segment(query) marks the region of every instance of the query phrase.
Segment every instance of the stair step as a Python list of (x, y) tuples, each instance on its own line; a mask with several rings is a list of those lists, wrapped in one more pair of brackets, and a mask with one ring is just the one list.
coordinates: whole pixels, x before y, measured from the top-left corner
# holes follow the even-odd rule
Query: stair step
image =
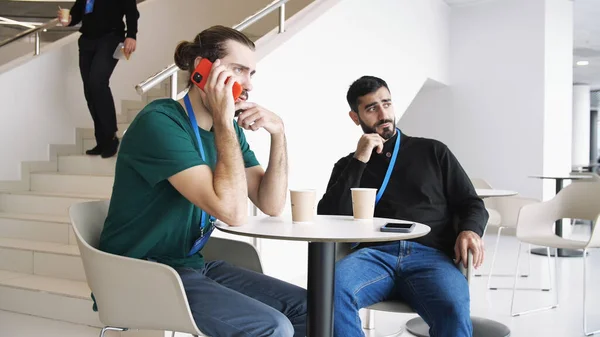
[(48, 192), (85, 193), (86, 194), (111, 194), (114, 181), (114, 177), (107, 175), (88, 175), (68, 174), (60, 172), (35, 172), (30, 175), (31, 191)]
[(0, 270), (0, 309), (8, 311), (26, 314), (96, 327), (102, 327), (97, 313), (92, 310), (93, 303), (90, 296), (91, 292), (86, 282), (69, 280), (51, 277), (41, 276)]
[(71, 205), (77, 203), (95, 200), (109, 200), (110, 194), (100, 195), (96, 194), (70, 193), (35, 192), (27, 191), (20, 192), (0, 192), (0, 212), (18, 213), (43, 214), (62, 216), (68, 216), (68, 210)]
[(42, 276), (54, 277), (78, 281), (85, 281), (85, 275), (82, 262), (79, 254), (78, 247), (73, 245), (14, 239), (0, 238), (0, 270), (3, 270)]
[[(94, 133), (94, 129), (92, 128), (85, 128), (81, 130), (83, 139), (95, 139)], [(118, 138), (122, 138), (124, 133), (129, 126), (129, 123), (118, 123), (117, 126), (118, 130), (117, 132), (117, 136)]]
[(60, 173), (73, 174), (100, 175), (114, 175), (116, 162), (116, 157), (117, 156), (105, 159), (98, 156), (77, 155), (79, 156), (72, 155), (74, 156), (58, 156), (58, 170)]
[(91, 149), (96, 146), (96, 142), (95, 139), (83, 139), (83, 152), (85, 152), (87, 150)]
[(58, 243), (63, 244), (76, 244), (76, 242), (70, 238), (72, 231), (69, 218), (64, 216), (59, 216), (32, 214), (24, 214), (0, 212), (0, 237), (5, 238), (19, 239), (35, 241)]

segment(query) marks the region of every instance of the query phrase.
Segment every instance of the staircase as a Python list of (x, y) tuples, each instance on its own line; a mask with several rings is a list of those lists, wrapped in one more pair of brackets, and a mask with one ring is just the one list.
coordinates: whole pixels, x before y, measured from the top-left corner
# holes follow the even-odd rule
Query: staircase
[[(103, 159), (84, 155), (84, 150), (95, 146), (93, 129), (78, 129), (76, 145), (50, 145), (51, 160), (47, 162), (30, 162), (22, 164), (22, 181), (0, 183), (0, 310), (3, 310), (96, 327), (102, 327), (96, 312), (92, 311), (92, 303), (77, 245), (68, 215), (68, 207), (75, 203), (93, 200), (109, 199), (113, 186), (116, 158)], [(119, 137), (123, 135), (129, 123), (146, 104), (158, 98), (168, 97), (170, 88), (166, 84), (152, 90), (139, 101), (124, 101), (122, 114), (118, 115)]]

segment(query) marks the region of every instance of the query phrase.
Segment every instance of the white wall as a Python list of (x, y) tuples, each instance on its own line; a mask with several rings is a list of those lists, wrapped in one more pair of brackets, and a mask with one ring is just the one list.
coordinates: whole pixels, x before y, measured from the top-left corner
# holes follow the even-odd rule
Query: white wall
[(453, 124), (455, 146), (453, 150), (471, 176), (487, 179), (495, 188), (516, 190), (526, 195), (539, 196), (541, 189), (539, 182), (527, 178), (528, 174), (542, 174), (544, 75), (544, 19), (543, 4), (538, 1), (505, 0), (486, 3), (481, 5), (453, 9), (451, 35), (451, 70), (454, 107)]
[[(255, 89), (250, 95), (250, 99), (278, 113), (285, 121), (290, 157), (290, 188), (316, 188), (319, 200), (325, 190), (333, 166), (336, 161), (354, 150), (362, 131), (348, 117), (349, 108), (344, 97), (351, 82), (363, 75), (381, 76), (389, 85), (399, 119), (428, 78), (446, 84), (449, 76), (447, 63), (449, 43), (448, 34), (449, 8), (440, 0), (371, 0), (343, 0), (332, 6), (326, 2), (312, 6), (309, 10), (319, 16), (309, 26), (297, 32), (282, 45), (261, 59), (253, 82)], [(286, 279), (302, 276), (306, 271), (306, 249), (303, 243), (278, 242), (265, 240), (263, 262), (268, 273)], [(264, 131), (255, 134), (248, 132), (247, 136), (260, 161), (266, 166), (268, 158), (269, 138)], [(285, 268), (275, 262), (284, 258), (289, 262)], [(259, 49), (269, 47), (259, 41)], [(285, 215), (290, 212), (288, 203)], [(290, 30), (295, 29), (290, 22)]]
[[(0, 121), (4, 132), (0, 133), (0, 154), (2, 161), (0, 168), (0, 180), (15, 180), (20, 178), (20, 162), (28, 160), (48, 160), (47, 145), (55, 143), (74, 143), (75, 126), (93, 126), (85, 102), (78, 64), (77, 32), (42, 49), (42, 55), (35, 57), (29, 55), (0, 66), (0, 99), (2, 106)], [(232, 26), (271, 2), (267, 0), (238, 1), (234, 0), (213, 1), (209, 0), (147, 0), (139, 5), (140, 15), (137, 51), (130, 61), (123, 61), (119, 63), (111, 79), (111, 86), (119, 114), (122, 99), (139, 99), (133, 86), (157, 71), (172, 63), (174, 48), (180, 40), (190, 40), (203, 29), (215, 24)]]

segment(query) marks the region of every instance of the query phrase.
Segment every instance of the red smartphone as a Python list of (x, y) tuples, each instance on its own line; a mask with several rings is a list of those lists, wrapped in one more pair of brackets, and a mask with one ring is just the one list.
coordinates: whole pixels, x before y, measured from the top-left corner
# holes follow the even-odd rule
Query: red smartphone
[[(198, 65), (191, 75), (191, 81), (201, 89), (203, 90), (211, 70), (213, 64), (206, 58), (202, 58)], [(235, 82), (233, 85), (232, 89), (234, 100), (236, 100), (242, 93), (243, 89), (239, 83)]]

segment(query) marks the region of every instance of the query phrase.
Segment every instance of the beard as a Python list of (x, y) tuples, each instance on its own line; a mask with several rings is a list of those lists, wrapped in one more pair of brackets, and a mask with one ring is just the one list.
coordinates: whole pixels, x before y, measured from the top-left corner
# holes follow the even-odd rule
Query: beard
[[(383, 119), (379, 121), (372, 126), (368, 126), (359, 116), (359, 123), (362, 129), (365, 134), (369, 134), (376, 133), (380, 135), (383, 139), (387, 140), (393, 137), (395, 133), (395, 127), (396, 123), (394, 117), (394, 120), (388, 119)], [(386, 123), (392, 124), (392, 127), (387, 127), (379, 132), (378, 133), (376, 128)]]

